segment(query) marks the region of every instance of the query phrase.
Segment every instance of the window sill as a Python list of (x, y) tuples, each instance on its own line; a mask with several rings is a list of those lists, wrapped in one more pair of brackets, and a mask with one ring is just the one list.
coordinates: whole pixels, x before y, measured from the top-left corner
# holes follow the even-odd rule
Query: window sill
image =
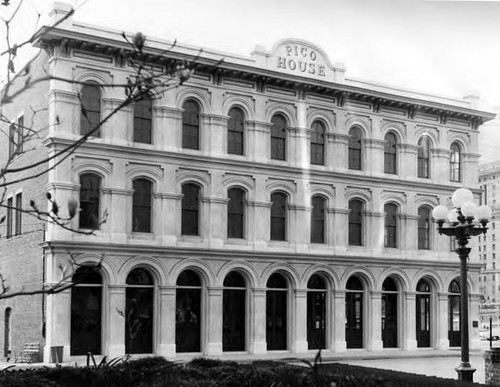
[(246, 239), (234, 238), (227, 238), (224, 242), (225, 245), (235, 245), (244, 246), (248, 245), (248, 241)]

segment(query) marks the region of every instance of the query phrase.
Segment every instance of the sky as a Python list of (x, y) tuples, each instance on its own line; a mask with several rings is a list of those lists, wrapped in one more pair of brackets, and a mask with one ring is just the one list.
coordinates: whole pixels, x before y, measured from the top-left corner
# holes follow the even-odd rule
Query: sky
[[(269, 49), (279, 40), (291, 37), (310, 41), (323, 49), (332, 63), (341, 62), (347, 67), (346, 76), (433, 94), (460, 98), (469, 93), (480, 95), (479, 109), (500, 114), (500, 1), (480, 1), (366, 0), (180, 0), (65, 0), (76, 8), (75, 19), (83, 22), (130, 32), (140, 31), (150, 36), (242, 55), (249, 55), (257, 44)], [(33, 32), (37, 13), (46, 14), (52, 3), (48, 0), (25, 0), (13, 31), (20, 36)], [(482, 126), (478, 151), (483, 154), (481, 163), (500, 159), (500, 119)], [(14, 5), (20, 0), (11, 0)]]

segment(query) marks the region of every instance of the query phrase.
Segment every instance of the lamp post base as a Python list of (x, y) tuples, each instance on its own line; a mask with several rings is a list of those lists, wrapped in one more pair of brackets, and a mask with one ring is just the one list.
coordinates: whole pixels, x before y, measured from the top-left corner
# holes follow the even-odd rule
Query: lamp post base
[(473, 382), (473, 374), (476, 370), (475, 368), (471, 367), (470, 363), (464, 363), (462, 362), (455, 370), (457, 371), (458, 375), (458, 380), (469, 382)]

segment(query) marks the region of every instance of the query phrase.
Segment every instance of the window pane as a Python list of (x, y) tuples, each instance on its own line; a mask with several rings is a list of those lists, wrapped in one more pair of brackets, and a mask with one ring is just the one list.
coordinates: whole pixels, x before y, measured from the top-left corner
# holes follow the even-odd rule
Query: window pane
[(239, 108), (233, 108), (229, 110), (228, 133), (228, 154), (234, 154), (243, 155), (244, 117), (243, 111)]
[(311, 131), (310, 154), (310, 163), (318, 165), (324, 165), (324, 155), (325, 133), (325, 128), (322, 122), (316, 121), (312, 124)]
[(287, 196), (282, 193), (278, 192), (271, 194), (271, 200), (272, 204), (271, 209), (271, 240), (286, 241), (286, 225), (287, 203)]
[(228, 238), (244, 238), (244, 208), (245, 192), (241, 189), (237, 188), (233, 188), (228, 191), (228, 196), (229, 200), (228, 205)]
[(136, 102), (134, 109), (134, 142), (146, 143), (151, 144), (152, 120), (152, 103), (151, 99), (147, 98)]
[(384, 209), (385, 213), (385, 247), (389, 247), (396, 248), (397, 246), (397, 223), (398, 207), (394, 204), (390, 203), (385, 205)]
[(422, 137), (418, 144), (418, 177), (429, 178), (429, 164), (430, 146), (430, 142), (428, 138)]
[[(82, 87), (81, 94), (81, 99), (80, 132), (83, 136), (92, 131), (100, 122), (101, 116), (101, 94), (97, 84), (87, 84)], [(100, 129), (93, 133), (93, 136), (100, 137)]]
[(182, 148), (194, 149), (199, 150), (199, 108), (197, 104), (193, 101), (187, 101), (183, 106), (184, 111), (182, 115)]
[(80, 206), (81, 210), (79, 215), (79, 228), (99, 229), (99, 211), (100, 191), (101, 179), (99, 176), (92, 174), (83, 174), (80, 178)]
[(7, 228), (6, 233), (6, 237), (7, 239), (12, 237), (13, 219), (13, 199), (12, 197), (7, 199), (7, 213), (6, 226)]
[(397, 140), (396, 136), (392, 133), (388, 133), (385, 137), (386, 142), (384, 148), (384, 172), (390, 174), (396, 174), (397, 150), (396, 146), (397, 144)]
[(199, 202), (200, 188), (194, 184), (189, 183), (182, 186), (182, 192), (183, 196), (182, 201), (182, 210), (181, 231), (182, 235), (199, 235), (198, 223), (199, 221)]
[(459, 145), (456, 143), (452, 143), (450, 151), (451, 151), (450, 156), (450, 180), (456, 182), (460, 182), (461, 180), (461, 153)]
[(430, 214), (430, 209), (427, 207), (420, 207), (418, 210), (418, 249), (422, 249), (426, 250), (430, 249), (430, 245), (429, 241), (430, 235), (430, 221), (431, 223)]
[(348, 152), (348, 168), (355, 170), (361, 170), (361, 152), (362, 148), (361, 143), (362, 134), (360, 128), (355, 127), (350, 129), (349, 133), (350, 139), (349, 137)]
[(22, 193), (18, 193), (16, 196), (16, 215), (15, 234), (16, 236), (21, 234), (22, 230), (22, 224), (21, 226), (22, 218)]
[(133, 182), (133, 208), (132, 215), (133, 219), (132, 224), (132, 232), (151, 232), (151, 213), (152, 191), (152, 182), (146, 179), (135, 179)]
[(349, 211), (349, 245), (362, 246), (362, 219), (363, 203), (358, 200), (351, 200), (349, 203)]
[(271, 132), (271, 159), (282, 160), (286, 160), (286, 151), (285, 153), (286, 145), (286, 131), (287, 123), (284, 117), (280, 115), (273, 116), (271, 121), (272, 125)]
[(324, 239), (325, 229), (325, 205), (326, 199), (320, 196), (314, 196), (312, 199), (311, 224), (311, 243), (325, 243), (325, 237)]

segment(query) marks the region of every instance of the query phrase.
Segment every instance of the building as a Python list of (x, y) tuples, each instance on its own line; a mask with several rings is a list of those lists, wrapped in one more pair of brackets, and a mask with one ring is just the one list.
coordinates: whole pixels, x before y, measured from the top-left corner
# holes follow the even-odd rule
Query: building
[[(0, 270), (14, 282), (20, 272), (33, 274), (33, 282), (56, 283), (71, 256), (81, 263), (103, 262), (100, 275), (77, 269), (78, 285), (63, 292), (42, 297), (30, 307), (17, 299), (1, 300), (4, 316), (4, 349), (19, 348), (26, 340), (44, 342), (47, 361), (52, 347), (63, 346), (65, 360), (90, 353), (112, 355), (153, 353), (168, 357), (229, 354), (302, 353), (324, 348), (327, 353), (362, 348), (369, 350), (430, 348), (443, 349), (459, 345), (459, 260), (450, 248), (451, 242), (436, 233), (430, 217), (433, 206), (448, 202), (454, 189), (467, 185), (479, 195), (477, 173), (479, 125), (495, 116), (475, 109), (470, 100), (450, 99), (348, 78), (344, 66), (332, 63), (320, 47), (302, 40), (284, 39), (269, 50), (259, 46), (246, 58), (149, 38), (144, 50), (148, 64), (161, 70), (185, 60), (195, 60), (193, 76), (184, 85), (167, 91), (159, 98), (122, 109), (104, 123), (99, 133), (37, 181), (10, 187), (7, 200), (14, 204), (35, 197), (42, 201), (47, 190), (60, 204), (79, 199), (81, 210), (72, 222), (75, 229), (87, 230), (109, 215), (92, 237), (48, 225), (29, 239), (24, 234), (26, 220), (16, 220), (14, 209), (7, 218), (7, 239), (2, 240)], [(49, 109), (35, 119), (43, 137), (36, 149), (50, 156), (88, 130), (79, 105), (83, 104), (91, 120), (98, 120), (124, 100), (124, 90), (105, 86), (124, 82), (132, 74), (123, 57), (133, 54), (119, 32), (76, 22), (70, 17), (53, 29), (41, 28), (35, 43), (45, 50), (31, 71), (47, 70), (51, 75), (74, 79), (73, 83), (52, 80), (20, 94), (14, 103), (4, 106), (4, 115), (31, 121), (31, 104)], [(479, 283), (480, 261), (470, 262), (471, 345), (478, 345)], [(69, 11), (68, 5), (58, 3), (52, 14), (55, 20)], [(24, 254), (28, 245), (33, 247), (33, 254)]]
[(496, 248), (496, 219), (500, 219), (500, 207), (497, 202), (500, 204), (500, 186), (497, 190), (497, 182), (500, 182), (500, 162), (496, 161), (481, 165), (479, 165), (479, 185), (482, 190), (481, 199), (482, 203), (490, 206), (493, 211), (493, 219), (489, 226), (490, 230), (487, 234), (479, 238), (477, 249), (480, 262), (483, 264), (479, 278), (479, 289), (484, 298), (480, 311), (480, 322), (482, 327), (489, 327), (489, 318), (492, 317), (493, 323), (500, 328), (500, 268)]

